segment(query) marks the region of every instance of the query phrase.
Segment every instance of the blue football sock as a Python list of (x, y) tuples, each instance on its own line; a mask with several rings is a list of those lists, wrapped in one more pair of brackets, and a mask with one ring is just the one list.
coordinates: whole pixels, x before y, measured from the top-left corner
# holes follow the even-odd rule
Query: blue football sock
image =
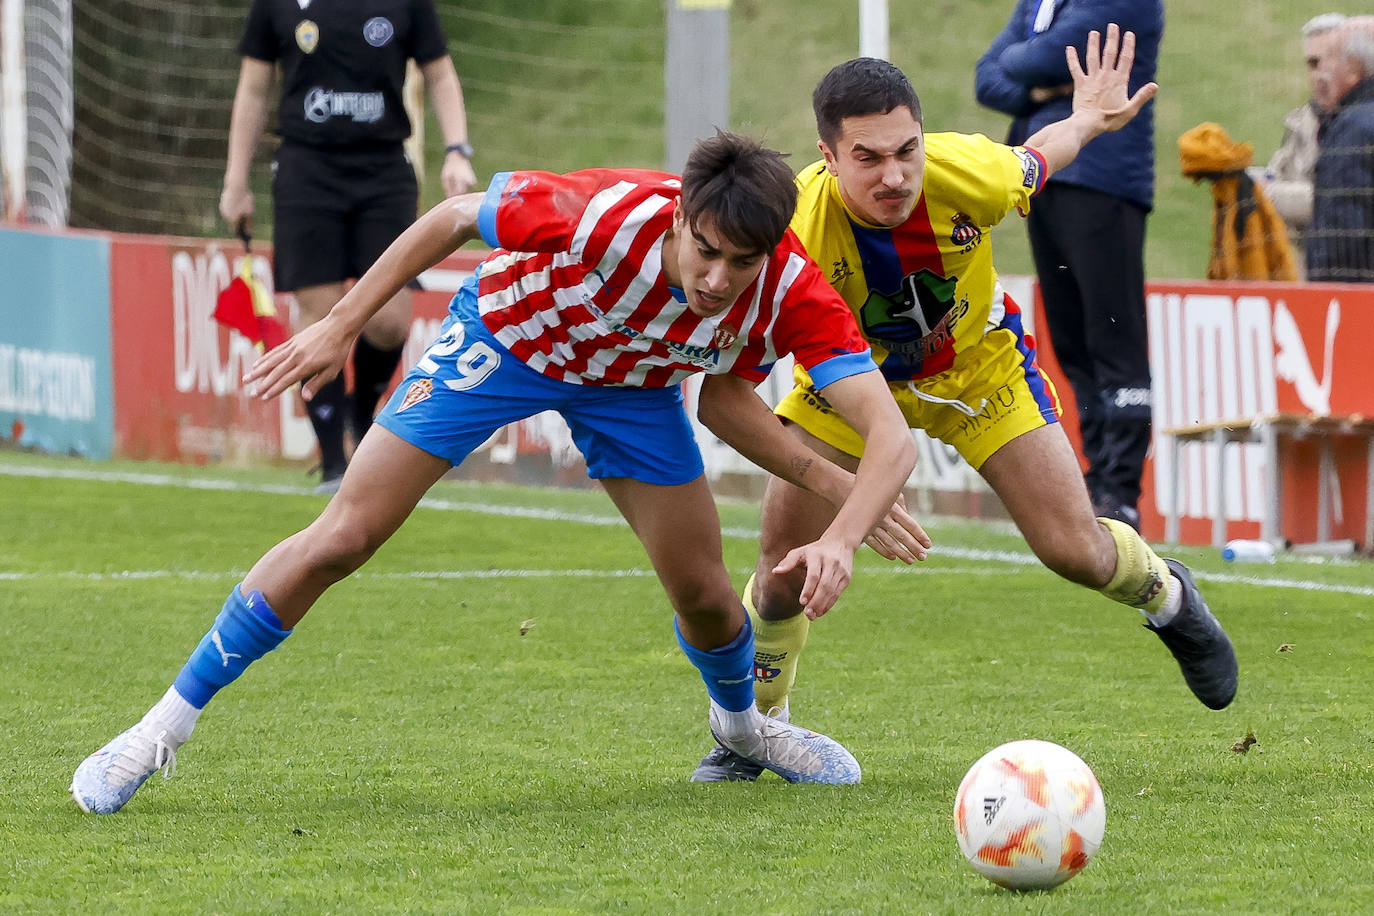
[(707, 652), (692, 646), (683, 638), (675, 616), (674, 628), (678, 643), (689, 659), (700, 672), (711, 698), (725, 710), (736, 712), (752, 708), (754, 701), (754, 644), (752, 627), (747, 617), (738, 635), (727, 645)]
[(203, 708), (218, 690), (235, 680), (249, 664), (280, 644), (290, 633), (272, 610), (260, 591), (253, 591), (245, 598), (236, 584), (208, 633), (202, 638), (172, 685), (193, 707)]

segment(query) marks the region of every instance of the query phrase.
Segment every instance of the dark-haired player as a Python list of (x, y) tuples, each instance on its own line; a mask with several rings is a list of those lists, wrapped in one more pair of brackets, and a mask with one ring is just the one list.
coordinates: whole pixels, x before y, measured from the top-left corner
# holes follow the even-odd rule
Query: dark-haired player
[(757, 397), (744, 402), (734, 446), (773, 472), (826, 495), (840, 505), (830, 525), (780, 562), (803, 575), (802, 599), (819, 614), (831, 605), (849, 581), (854, 551), (866, 540), (886, 556), (911, 561), (930, 544), (921, 528), (893, 503), (915, 462), (914, 445), (851, 314), (788, 229), (796, 198), (792, 175), (779, 154), (724, 132), (696, 145), (682, 177), (641, 170), (593, 170), (561, 175), (530, 171), (499, 174), (485, 193), (452, 198), (430, 211), (396, 241), (328, 316), (261, 358), (246, 378), (266, 398), (302, 381), (307, 397), (335, 375), (366, 320), (408, 280), (478, 235), (496, 248), (453, 300), (442, 333), (401, 385), (361, 444), (335, 496), (312, 525), (269, 550), (237, 586), (167, 693), (141, 720), (80, 764), (71, 789), (84, 811), (112, 814), (182, 745), (210, 697), (283, 639), (329, 587), (358, 569), (402, 523), (430, 486), (502, 426), (545, 410), (560, 411), (593, 476), (599, 479), (643, 544), (673, 605), (679, 644), (707, 683), (710, 731), (733, 752), (794, 782), (858, 782), (859, 765), (839, 743), (756, 711), (752, 630), (723, 564), (719, 522), (678, 384), (698, 372), (736, 375), (752, 388), (778, 356), (789, 352), (869, 443), (852, 476), (797, 445)]
[[(1104, 42), (1096, 31), (1088, 37), (1086, 71), (1070, 48), (1075, 87), (1072, 116), (1041, 129), (1021, 147), (1009, 147), (980, 136), (924, 132), (919, 101), (904, 73), (886, 61), (862, 57), (838, 66), (823, 78), (813, 97), (823, 160), (800, 171), (800, 202), (791, 226), (853, 310), (906, 421), (953, 446), (988, 481), (1043, 564), (1065, 578), (1138, 610), (1175, 656), (1191, 691), (1209, 708), (1228, 706), (1237, 688), (1237, 665), (1232, 646), (1181, 562), (1160, 558), (1128, 523), (1094, 516), (1080, 467), (1058, 420), (1058, 398), (1036, 364), (1033, 340), (1025, 333), (1019, 309), (997, 282), (988, 231), (1013, 209), (1027, 210), (1048, 175), (1068, 164), (1088, 141), (1127, 122), (1157, 90), (1152, 82), (1130, 96), (1126, 91), (1134, 41), (1112, 26)], [(743, 596), (755, 626), (759, 706), (786, 710), (797, 662), (817, 610), (805, 606), (802, 577), (777, 561), (830, 525), (832, 506), (784, 479), (773, 477), (764, 496), (760, 558)], [(776, 408), (793, 435), (812, 450), (848, 468), (869, 457), (862, 436), (802, 367), (796, 371), (797, 386)], [(719, 745), (696, 767), (694, 781), (755, 779), (761, 768)], [(715, 389), (730, 382), (709, 378), (702, 383), (702, 410), (706, 412)]]

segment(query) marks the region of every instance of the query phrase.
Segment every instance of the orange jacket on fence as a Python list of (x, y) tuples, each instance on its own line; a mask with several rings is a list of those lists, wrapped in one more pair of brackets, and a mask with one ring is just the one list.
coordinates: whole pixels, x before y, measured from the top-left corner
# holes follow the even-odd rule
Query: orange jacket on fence
[(1179, 138), (1179, 155), (1183, 174), (1196, 180), (1212, 181), (1213, 213), (1212, 251), (1207, 270), (1207, 279), (1228, 280), (1272, 280), (1295, 281), (1297, 277), (1295, 262), (1284, 222), (1264, 193), (1244, 171), (1253, 162), (1253, 144), (1235, 143), (1218, 124), (1206, 122), (1186, 132)]

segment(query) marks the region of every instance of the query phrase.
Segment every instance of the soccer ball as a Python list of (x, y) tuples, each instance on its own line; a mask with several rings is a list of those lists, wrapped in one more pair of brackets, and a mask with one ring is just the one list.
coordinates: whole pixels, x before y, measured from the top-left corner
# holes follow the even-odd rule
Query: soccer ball
[(1018, 740), (996, 747), (973, 764), (959, 786), (954, 809), (955, 830), (962, 853), (973, 868), (999, 886), (1017, 890), (1046, 889), (1057, 886), (1082, 870), (1101, 845), (1106, 816), (1104, 799), (1095, 775), (1081, 758), (1060, 745), (1040, 740)]

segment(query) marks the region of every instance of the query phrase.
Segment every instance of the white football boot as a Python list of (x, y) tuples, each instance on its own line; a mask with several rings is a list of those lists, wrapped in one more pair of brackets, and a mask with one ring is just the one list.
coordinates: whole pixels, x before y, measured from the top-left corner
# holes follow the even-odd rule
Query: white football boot
[(710, 717), (711, 731), (721, 746), (750, 761), (774, 772), (789, 782), (841, 785), (859, 783), (862, 770), (853, 755), (839, 743), (828, 737), (782, 720), (772, 710), (768, 716), (759, 715), (753, 728), (743, 734), (728, 734), (713, 702)]
[(75, 772), (70, 790), (78, 806), (87, 813), (112, 814), (121, 809), (148, 777), (160, 769), (164, 769), (164, 778), (171, 778), (176, 769), (176, 750), (185, 741), (175, 737), (169, 730), (145, 719), (116, 737), (81, 763)]

